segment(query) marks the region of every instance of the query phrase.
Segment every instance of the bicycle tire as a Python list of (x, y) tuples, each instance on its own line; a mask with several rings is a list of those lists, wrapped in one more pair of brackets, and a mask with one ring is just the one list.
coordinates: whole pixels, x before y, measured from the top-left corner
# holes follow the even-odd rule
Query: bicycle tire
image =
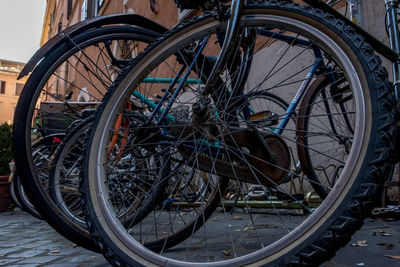
[(42, 217), (35, 208), (33, 204), (31, 202), (26, 194), (22, 184), (18, 176), (14, 173), (12, 181), (10, 185), (13, 189), (12, 188), (13, 194), (12, 193), (14, 202), (16, 198), (16, 203), (22, 210), (41, 220), (43, 219)]
[[(84, 91), (84, 83), (89, 84), (96, 82), (92, 87), (101, 89), (98, 96), (86, 95), (100, 101), (101, 96), (131, 57), (157, 38), (159, 34), (147, 29), (123, 25), (121, 26), (110, 26), (89, 30), (72, 37), (66, 36), (67, 42), (62, 41), (53, 51), (44, 58), (31, 74), (22, 91), (16, 108), (13, 132), (13, 144), (17, 169), (21, 173), (22, 181), (37, 210), (48, 223), (61, 234), (73, 242), (88, 249), (98, 251), (96, 243), (85, 227), (83, 227), (68, 219), (63, 213), (52, 201), (45, 187), (48, 186), (40, 181), (38, 170), (33, 163), (33, 143), (34, 137), (31, 130), (35, 130), (34, 134), (45, 135), (54, 131), (52, 124), (45, 125), (38, 131), (36, 127), (36, 118), (43, 118), (50, 113), (40, 106), (47, 100), (56, 102), (66, 109), (63, 116), (67, 116), (67, 121), (60, 126), (66, 127), (76, 115), (68, 103), (68, 97), (52, 91), (52, 80), (68, 86), (77, 93)], [(79, 80), (72, 80), (69, 76), (65, 76), (66, 69), (68, 65), (70, 70), (75, 72), (75, 77)], [(75, 107), (81, 108), (84, 103), (80, 102)], [(130, 47), (130, 44), (136, 45), (139, 47)], [(66, 131), (64, 128), (55, 132)], [(56, 111), (54, 116), (61, 115)], [(137, 49), (132, 53), (132, 48)], [(48, 172), (48, 168), (43, 171)]]
[[(58, 146), (51, 164), (49, 180), (49, 194), (56, 206), (60, 208), (68, 218), (86, 230), (86, 224), (81, 205), (81, 196), (79, 190), (79, 182), (82, 177), (82, 172), (81, 167), (83, 160), (89, 130), (95, 118), (93, 115), (81, 121), (76, 122), (74, 127), (67, 134), (62, 143)], [(124, 215), (124, 224), (131, 223), (135, 220), (138, 220), (146, 214), (151, 211), (152, 207), (160, 201), (155, 197), (148, 200), (142, 209), (129, 216)], [(162, 181), (155, 186), (154, 193), (155, 196), (161, 195), (164, 189), (166, 181)], [(143, 121), (143, 116), (139, 115), (135, 119)], [(147, 186), (143, 183), (142, 190)], [(114, 168), (118, 168), (117, 164)]]
[(21, 210), (23, 209), (16, 196), (15, 191), (15, 182), (13, 182), (14, 174), (12, 174), (13, 176), (10, 183), (8, 185), (8, 191), (10, 195), (10, 197), (12, 201), (15, 205), (17, 207), (21, 209)]
[[(387, 79), (387, 72), (380, 64), (379, 59), (365, 40), (344, 22), (320, 10), (301, 6), (285, 1), (271, 1), (247, 7), (243, 10), (242, 23), (247, 26), (272, 25), (281, 24), (283, 29), (295, 33), (295, 36), (312, 36), (313, 44), (318, 44), (344, 72), (350, 84), (358, 114), (351, 153), (339, 178), (321, 206), (313, 210), (308, 209), (309, 215), (308, 219), (292, 229), (289, 235), (242, 256), (233, 256), (228, 252), (217, 259), (202, 257), (198, 254), (186, 262), (188, 256), (179, 256), (165, 252), (161, 255), (147, 250), (124, 228), (117, 221), (106, 201), (97, 192), (105, 189), (102, 184), (105, 178), (100, 166), (107, 131), (112, 125), (114, 113), (119, 113), (117, 105), (129, 97), (133, 89), (129, 86), (137, 86), (153, 69), (165, 59), (189, 44), (193, 46), (201, 42), (191, 42), (226, 27), (211, 15), (196, 19), (171, 31), (160, 41), (147, 50), (118, 81), (102, 107), (96, 123), (102, 133), (98, 133), (91, 138), (85, 165), (84, 194), (91, 231), (97, 236), (104, 255), (113, 265), (161, 265), (182, 266), (189, 264), (216, 266), (227, 264), (234, 266), (249, 265), (316, 265), (331, 258), (338, 249), (349, 241), (352, 234), (361, 227), (364, 218), (370, 213), (374, 199), (392, 166), (389, 154), (395, 151), (393, 146), (395, 137), (391, 135), (394, 131), (394, 100), (391, 86)], [(225, 263), (223, 257), (230, 258)], [(189, 249), (190, 244), (183, 244)], [(227, 224), (235, 222), (231, 219)], [(218, 253), (223, 250), (219, 246)]]
[[(321, 109), (320, 105), (324, 104), (325, 108), (334, 106), (334, 105), (326, 103), (331, 100), (333, 96), (330, 95), (326, 87), (329, 85), (329, 78), (326, 76), (322, 76), (315, 80), (314, 86), (310, 86), (310, 90), (307, 91), (302, 100), (298, 111), (299, 117), (296, 122), (296, 136), (298, 143), (299, 159), (303, 168), (303, 170), (311, 179), (316, 181), (313, 186), (318, 195), (324, 198), (328, 195), (327, 191), (321, 186), (319, 186), (316, 170), (308, 166), (313, 166), (309, 150), (307, 149), (308, 145), (308, 137), (306, 133), (309, 127), (314, 127), (315, 129), (317, 124), (313, 119), (311, 113), (314, 107)], [(336, 169), (329, 173), (334, 176), (337, 171)], [(338, 144), (339, 148), (342, 141), (339, 137)], [(325, 183), (331, 184), (328, 178)], [(321, 92), (325, 95), (321, 100)], [(345, 93), (336, 95), (339, 97)], [(351, 128), (349, 132), (354, 132)], [(318, 96), (320, 100), (317, 102)], [(341, 169), (341, 166), (336, 167)], [(318, 102), (317, 105), (313, 103)], [(336, 121), (340, 119), (336, 118)]]
[[(68, 132), (63, 140), (57, 148), (53, 160), (52, 158), (51, 168), (49, 176), (49, 184), (48, 189), (50, 197), (56, 206), (72, 221), (84, 229), (86, 229), (86, 223), (81, 212), (80, 201), (80, 195), (78, 187), (80, 176), (79, 170), (84, 152), (84, 144), (82, 144), (86, 138), (86, 132), (93, 120), (93, 116), (75, 123), (76, 125)], [(62, 174), (65, 162), (66, 160), (68, 165), (72, 163), (66, 174)], [(67, 187), (68, 192), (64, 194), (61, 187)]]

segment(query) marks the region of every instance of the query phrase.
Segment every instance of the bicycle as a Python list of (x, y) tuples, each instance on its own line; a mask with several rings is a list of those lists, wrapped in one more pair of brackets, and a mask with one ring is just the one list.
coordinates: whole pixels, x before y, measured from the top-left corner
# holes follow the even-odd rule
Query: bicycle
[[(147, 43), (159, 35), (156, 31), (161, 32), (166, 30), (161, 27), (134, 15), (113, 15), (83, 23), (82, 29), (76, 25), (62, 32), (56, 36), (45, 45), (34, 55), (22, 72), (20, 76), (25, 76), (35, 65), (35, 69), (25, 88), (18, 105), (14, 126), (14, 146), (20, 173), (24, 177), (23, 181), (43, 217), (60, 233), (75, 243), (89, 249), (96, 250), (96, 245), (88, 231), (81, 213), (81, 207), (77, 197), (79, 196), (77, 179), (80, 172), (78, 163), (81, 159), (76, 155), (80, 140), (84, 140), (85, 123), (74, 126), (69, 123), (76, 124), (77, 115), (79, 111), (87, 107), (96, 107), (98, 102), (88, 103), (82, 103), (70, 102), (71, 94), (88, 96), (99, 100), (99, 96), (94, 96), (83, 90), (84, 85), (79, 82), (79, 77), (84, 77), (85, 81), (92, 79), (102, 81), (100, 87), (105, 87), (129, 60), (114, 58), (115, 43), (119, 43), (119, 57), (125, 57), (131, 53), (128, 46), (140, 47), (136, 41)], [(71, 129), (65, 134), (57, 135), (59, 142), (55, 145), (51, 142), (40, 149), (44, 151), (40, 166), (35, 158), (36, 151), (31, 154), (32, 147), (36, 138), (43, 140), (53, 140), (52, 132), (65, 132), (67, 127)], [(54, 90), (54, 84), (59, 88), (67, 86), (73, 89), (69, 95), (64, 96)], [(282, 100), (269, 93), (264, 96), (279, 106), (286, 105)], [(94, 63), (102, 62), (102, 57), (111, 62), (106, 69), (95, 68)], [(142, 28), (135, 28), (131, 26), (118, 26), (108, 25), (112, 22), (116, 24), (121, 23), (136, 24)], [(74, 66), (78, 63), (88, 67), (79, 69)], [(64, 167), (73, 171), (64, 174)], [(79, 75), (68, 75), (68, 70)], [(19, 142), (22, 137), (26, 142)], [(26, 162), (31, 162), (27, 169)], [(99, 56), (95, 53), (94, 49), (99, 52)], [(75, 158), (78, 162), (70, 162)], [(98, 22), (103, 21), (104, 26)], [(197, 194), (203, 194), (200, 190)], [(138, 51), (133, 50), (137, 55)]]
[[(213, 266), (230, 265), (316, 265), (330, 258), (362, 224), (362, 220), (371, 210), (376, 191), (391, 171), (393, 162), (389, 154), (394, 151), (395, 99), (386, 72), (359, 30), (320, 2), (310, 1), (311, 6), (301, 6), (285, 1), (260, 2), (243, 5), (243, 1), (233, 1), (230, 9), (218, 0), (217, 9), (172, 30), (138, 57), (118, 79), (98, 109), (85, 160), (84, 201), (92, 232), (97, 236), (105, 257), (114, 265), (169, 265), (174, 266), (201, 265)], [(124, 211), (111, 200), (120, 193), (112, 190), (114, 183), (123, 187), (127, 184), (113, 169), (114, 158), (107, 155), (111, 143), (116, 151), (153, 159), (151, 166), (131, 165), (136, 179), (148, 177), (148, 169), (161, 181), (172, 181), (172, 189), (167, 190), (162, 202), (140, 221), (128, 225), (120, 220)], [(267, 219), (254, 213), (246, 202), (243, 208), (228, 206), (221, 195), (229, 181), (263, 185), (272, 210)], [(253, 116), (246, 112), (248, 105), (243, 96), (252, 92), (278, 92), (276, 88), (285, 88), (282, 96), (291, 99), (289, 109), (280, 115), (277, 127), (265, 109)], [(321, 190), (322, 204), (308, 208), (284, 187), (289, 173), (298, 178), (300, 173), (306, 174), (306, 181)], [(192, 175), (175, 175), (180, 169), (206, 173), (204, 180), (211, 189), (207, 196), (197, 198), (195, 208), (173, 199), (181, 195), (179, 183), (190, 186)], [(116, 132), (116, 122), (121, 115), (128, 120), (133, 115), (124, 108), (134, 102), (147, 121), (141, 125), (125, 128), (131, 139), (123, 143), (122, 128), (117, 142), (111, 142)], [(288, 199), (301, 205), (305, 212), (303, 216), (293, 217), (274, 206), (278, 194), (284, 194)], [(155, 197), (151, 188), (139, 195), (133, 190), (127, 204), (137, 207), (144, 199)], [(206, 7), (207, 1), (178, 1), (186, 7)], [(287, 129), (285, 123), (297, 112), (296, 129)], [(150, 107), (148, 100), (156, 91), (161, 97), (157, 104)], [(258, 75), (254, 66), (259, 60), (266, 71)], [(295, 140), (285, 137), (291, 130), (295, 132)], [(177, 116), (175, 110), (183, 110), (185, 116)], [(298, 161), (292, 159), (291, 150), (297, 155)], [(162, 83), (159, 77), (171, 77)], [(322, 173), (328, 173), (328, 179), (323, 180)], [(311, 91), (311, 84), (319, 84)]]
[[(90, 234), (83, 220), (67, 209), (68, 204), (73, 209), (73, 203), (66, 204), (62, 198), (54, 198), (54, 183), (50, 177), (54, 159), (59, 144), (70, 145), (61, 142), (69, 136), (74, 127), (70, 124), (79, 119), (81, 112), (88, 108), (95, 108), (112, 82), (119, 74), (132, 57), (161, 34), (155, 31), (163, 31), (162, 27), (135, 16), (112, 16), (105, 16), (102, 20), (95, 19), (83, 22), (61, 32), (39, 50), (21, 73), (22, 77), (34, 67), (32, 74), (25, 85), (16, 108), (13, 132), (13, 145), (18, 173), (29, 197), (40, 214), (54, 229), (73, 242), (91, 250), (97, 250), (96, 242)], [(50, 140), (41, 146), (42, 156), (39, 163), (35, 146), (36, 140)], [(53, 146), (51, 136), (55, 131), (60, 141)], [(77, 96), (90, 101), (82, 102), (75, 102), (70, 99)], [(96, 93), (88, 92), (86, 88), (94, 88)], [(140, 24), (149, 28), (134, 26)], [(71, 128), (65, 136), (68, 127)], [(76, 197), (77, 188), (74, 193)]]

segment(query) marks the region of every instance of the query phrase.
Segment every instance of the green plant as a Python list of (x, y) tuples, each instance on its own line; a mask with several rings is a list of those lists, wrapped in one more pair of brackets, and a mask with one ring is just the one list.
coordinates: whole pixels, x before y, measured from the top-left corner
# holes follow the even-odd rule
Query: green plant
[(4, 123), (0, 125), (0, 174), (4, 175), (5, 174), (9, 174), (10, 172), (8, 164), (13, 159), (12, 146), (11, 135), (12, 137), (12, 126), (7, 123)]

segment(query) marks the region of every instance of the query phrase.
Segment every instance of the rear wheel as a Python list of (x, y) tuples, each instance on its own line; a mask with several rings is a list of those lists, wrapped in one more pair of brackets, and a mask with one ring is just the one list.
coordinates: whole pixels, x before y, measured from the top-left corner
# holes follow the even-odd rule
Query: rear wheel
[[(338, 74), (338, 78), (334, 84), (331, 84), (329, 75), (319, 77), (316, 81), (305, 94), (299, 107), (296, 129), (297, 148), (303, 172), (314, 181), (313, 186), (318, 195), (323, 198), (327, 196), (331, 188), (333, 188), (340, 174), (345, 162), (349, 155), (354, 136), (354, 104), (352, 94), (347, 88), (348, 82)], [(325, 144), (325, 150), (335, 159), (341, 159), (341, 161), (322, 158), (315, 152), (317, 147), (322, 143)]]
[(63, 139), (63, 142), (58, 146), (53, 159), (50, 165), (51, 170), (50, 170), (48, 182), (48, 189), (50, 197), (54, 203), (63, 213), (68, 219), (84, 229), (86, 228), (86, 223), (82, 212), (80, 192), (79, 191), (79, 186), (81, 175), (81, 167), (85, 151), (85, 142), (87, 139), (86, 132), (91, 125), (94, 117), (90, 117), (81, 121), (74, 126)]

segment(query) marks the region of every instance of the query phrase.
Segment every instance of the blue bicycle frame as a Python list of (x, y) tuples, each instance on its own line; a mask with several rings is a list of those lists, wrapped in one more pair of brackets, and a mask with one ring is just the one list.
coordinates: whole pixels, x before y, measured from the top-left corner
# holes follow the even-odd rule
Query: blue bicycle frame
[[(186, 71), (182, 79), (181, 77), (186, 67), (184, 66), (179, 70), (175, 78), (152, 78), (148, 77), (143, 80), (143, 83), (162, 83), (169, 84), (168, 88), (158, 104), (156, 104), (139, 92), (135, 90), (132, 94), (145, 104), (151, 108), (154, 109), (148, 121), (151, 122), (158, 115), (157, 124), (158, 126), (165, 117), (171, 122), (175, 121), (174, 116), (169, 113), (171, 107), (177, 96), (185, 84), (203, 84), (205, 83), (198, 79), (188, 79), (188, 77), (193, 68), (194, 64), (206, 45), (208, 38), (206, 38), (201, 44), (191, 64)], [(266, 37), (272, 37), (277, 40), (282, 41), (291, 45), (298, 45), (308, 47), (312, 49), (315, 56), (315, 60), (305, 79), (302, 83), (295, 96), (284, 115), (278, 126), (274, 131), (277, 134), (281, 135), (290, 119), (293, 115), (302, 97), (310, 84), (318, 69), (323, 66), (321, 51), (312, 42), (294, 37), (266, 30), (258, 30), (259, 34)], [(248, 118), (250, 114), (255, 113), (247, 103), (242, 110), (245, 118)], [(176, 89), (166, 105), (165, 109), (161, 108), (170, 97), (170, 93), (177, 83), (179, 83)], [(242, 92), (243, 99), (245, 97)]]

